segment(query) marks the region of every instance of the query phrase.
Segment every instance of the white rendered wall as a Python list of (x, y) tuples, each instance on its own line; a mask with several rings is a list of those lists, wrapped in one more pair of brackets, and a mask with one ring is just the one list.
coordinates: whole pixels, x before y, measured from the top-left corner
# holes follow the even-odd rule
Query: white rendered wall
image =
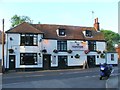
[[(9, 34), (5, 35), (7, 36), (7, 47), (8, 49), (12, 48), (14, 51), (14, 53), (10, 54), (7, 49), (7, 60), (6, 58), (7, 62), (7, 68), (9, 68), (9, 55), (15, 55), (16, 57), (16, 66), (14, 67), (19, 68), (41, 68), (42, 67), (42, 63), (41, 58), (38, 53), (40, 53), (40, 47), (42, 46), (39, 46), (40, 44), (39, 40), (41, 39), (41, 35), (38, 35), (38, 46), (20, 46), (20, 34)], [(36, 65), (20, 65), (20, 53), (37, 53), (38, 60), (37, 58), (38, 61), (38, 64)], [(13, 40), (11, 42), (10, 40), (10, 36)]]
[[(79, 41), (75, 40), (77, 41), (73, 40), (69, 40), (71, 41), (68, 41), (67, 46), (68, 44), (68, 51), (69, 49), (73, 51), (71, 54), (68, 54), (68, 66), (79, 66), (83, 65), (83, 63), (87, 60), (87, 56), (84, 52), (84, 50), (88, 50), (88, 46), (87, 41), (83, 46), (82, 42), (83, 41)], [(71, 46), (76, 46), (77, 46), (78, 43), (78, 46), (82, 46), (84, 47), (82, 48), (76, 48), (76, 49)], [(75, 55), (78, 54), (80, 55), (80, 58), (75, 58)], [(73, 56), (73, 58), (70, 57)], [(72, 44), (73, 45), (71, 45), (71, 44)]]
[(57, 51), (57, 40), (55, 40), (43, 39), (42, 42), (41, 46), (42, 50), (45, 49), (47, 50), (47, 53), (45, 54), (51, 54), (51, 67), (57, 67), (58, 65), (58, 53), (54, 53), (53, 50), (56, 49)]
[[(9, 68), (9, 55), (16, 55), (16, 68), (42, 68), (43, 66), (42, 54), (44, 54), (41, 51), (44, 49), (48, 50), (47, 51), (46, 55), (47, 54), (51, 54), (51, 67), (57, 67), (58, 65), (58, 56), (68, 56), (68, 66), (79, 66), (83, 65), (84, 61), (88, 60), (87, 59), (87, 55), (95, 55), (96, 63), (97, 64), (106, 62), (104, 61), (106, 60), (99, 57), (98, 59), (97, 56), (98, 54), (95, 52), (91, 52), (87, 54), (84, 53), (84, 50), (88, 50), (88, 43), (87, 41), (85, 45), (84, 43), (84, 47), (80, 49), (78, 47), (78, 50), (76, 49), (71, 48), (71, 42), (74, 46), (76, 41), (79, 45), (83, 45), (80, 43), (83, 41), (69, 40), (67, 42), (67, 48), (68, 50), (72, 50), (72, 53), (62, 52), (54, 53), (53, 50), (56, 49), (57, 49), (57, 40), (46, 39), (42, 39), (42, 37), (39, 33), (38, 38), (38, 46), (20, 46), (20, 34), (8, 34), (7, 36), (6, 34), (7, 41), (6, 48), (9, 49), (11, 48), (14, 49), (15, 52), (13, 54), (9, 54), (8, 49), (7, 52), (7, 68)], [(37, 53), (38, 61), (38, 65), (20, 65), (20, 53)], [(97, 50), (103, 51), (107, 49), (106, 48), (105, 42), (96, 42), (96, 46)], [(77, 60), (74, 56), (77, 54), (81, 55), (80, 56), (79, 60), (78, 58)], [(11, 36), (13, 40), (11, 41), (10, 42), (10, 38)], [(70, 57), (73, 56), (73, 58)], [(40, 56), (39, 54), (40, 53)]]
[[(118, 54), (116, 53), (108, 53), (106, 54), (107, 58), (106, 57), (107, 64), (118, 64)], [(114, 54), (114, 60), (111, 60), (111, 54)]]
[[(87, 54), (90, 55), (95, 55), (95, 61), (96, 65), (99, 65), (101, 62), (101, 64), (105, 63), (106, 58), (105, 60), (105, 58), (101, 58), (100, 56), (101, 55), (96, 52), (91, 52)], [(103, 42), (96, 41), (96, 50), (102, 51), (101, 52), (102, 54), (105, 49), (106, 51), (106, 44), (107, 43)], [(98, 55), (98, 59), (97, 57)]]
[(97, 40), (96, 45), (96, 50), (102, 51), (102, 53), (105, 49), (106, 51), (106, 43), (104, 42), (98, 42)]
[(0, 60), (2, 60), (2, 44), (0, 44)]

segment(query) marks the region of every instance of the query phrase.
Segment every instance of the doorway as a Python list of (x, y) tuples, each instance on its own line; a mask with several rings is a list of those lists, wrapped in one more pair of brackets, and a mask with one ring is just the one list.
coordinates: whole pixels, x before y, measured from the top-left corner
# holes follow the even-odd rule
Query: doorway
[(58, 67), (59, 69), (63, 69), (67, 68), (67, 56), (58, 56)]
[(88, 56), (87, 57), (87, 61), (88, 65), (90, 68), (95, 67), (95, 55), (90, 55)]
[(9, 55), (9, 70), (15, 70), (15, 55)]
[(49, 54), (43, 54), (43, 69), (46, 70), (50, 69), (51, 63), (51, 55)]

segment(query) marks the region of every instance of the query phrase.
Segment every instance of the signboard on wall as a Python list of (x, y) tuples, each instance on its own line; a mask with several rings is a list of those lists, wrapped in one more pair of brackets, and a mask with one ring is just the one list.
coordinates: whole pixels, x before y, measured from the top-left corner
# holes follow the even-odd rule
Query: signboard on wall
[(69, 46), (71, 50), (75, 51), (84, 50), (88, 50), (88, 46), (87, 43), (79, 42), (70, 42), (70, 45)]

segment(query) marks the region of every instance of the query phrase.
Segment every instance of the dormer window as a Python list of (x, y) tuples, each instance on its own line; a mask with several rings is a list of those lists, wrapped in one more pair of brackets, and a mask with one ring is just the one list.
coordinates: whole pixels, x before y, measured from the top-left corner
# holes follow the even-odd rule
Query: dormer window
[(59, 27), (59, 36), (65, 36), (65, 29), (60, 29)]
[(86, 30), (86, 37), (91, 37), (92, 35), (92, 31), (88, 30)]

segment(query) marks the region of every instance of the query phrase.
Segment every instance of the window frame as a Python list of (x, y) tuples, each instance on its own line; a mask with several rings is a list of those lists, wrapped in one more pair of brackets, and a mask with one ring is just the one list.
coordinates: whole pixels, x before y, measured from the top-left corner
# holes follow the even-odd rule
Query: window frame
[[(65, 30), (66, 29), (60, 28), (59, 29), (59, 36), (65, 36), (66, 35)], [(65, 32), (64, 33), (64, 34), (61, 33)]]
[(96, 51), (96, 47), (97, 49), (96, 45), (96, 41), (88, 41), (88, 47), (90, 51)]
[(59, 41), (61, 40), (57, 41), (57, 50), (61, 52), (67, 52), (67, 41)]
[(85, 35), (87, 37), (92, 37), (93, 35), (92, 36), (92, 31), (90, 30), (86, 30)]
[(115, 61), (114, 60), (115, 55), (113, 54), (111, 54), (111, 61)]
[[(38, 58), (37, 58), (37, 53), (20, 53), (20, 65), (38, 65)], [(36, 60), (33, 61), (34, 63), (33, 64), (24, 64), (23, 59), (24, 57), (26, 58), (27, 57), (27, 58), (33, 56), (32, 58)], [(27, 55), (27, 54), (32, 54), (32, 55)], [(37, 63), (35, 63), (36, 61)], [(27, 56), (25, 57), (25, 56)], [(27, 62), (27, 63), (29, 63)], [(35, 58), (36, 58), (36, 59)]]
[[(38, 46), (38, 34), (20, 34), (20, 46)], [(27, 45), (27, 43), (28, 43), (28, 44)]]

